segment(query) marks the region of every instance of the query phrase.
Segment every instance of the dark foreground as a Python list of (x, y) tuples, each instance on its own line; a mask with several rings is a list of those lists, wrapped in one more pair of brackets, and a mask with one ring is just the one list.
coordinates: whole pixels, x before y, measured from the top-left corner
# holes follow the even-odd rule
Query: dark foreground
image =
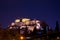
[[(7, 30), (4, 29), (4, 30), (0, 30), (0, 40), (60, 40), (60, 33), (44, 34), (43, 35), (41, 34), (41, 35), (40, 34), (38, 35), (33, 34), (33, 35), (27, 35), (26, 33), (25, 35), (19, 34), (17, 30), (13, 31), (7, 29)], [(26, 35), (27, 35), (27, 36)]]

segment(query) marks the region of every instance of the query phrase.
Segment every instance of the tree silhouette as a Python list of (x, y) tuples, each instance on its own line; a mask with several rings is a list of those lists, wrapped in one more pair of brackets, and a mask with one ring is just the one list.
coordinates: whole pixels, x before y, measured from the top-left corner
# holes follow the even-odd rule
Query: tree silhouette
[(57, 32), (59, 32), (59, 26), (58, 21), (56, 21), (56, 25), (55, 30)]
[(41, 21), (41, 25), (43, 29), (43, 32), (46, 33), (46, 27), (48, 26), (45, 21)]

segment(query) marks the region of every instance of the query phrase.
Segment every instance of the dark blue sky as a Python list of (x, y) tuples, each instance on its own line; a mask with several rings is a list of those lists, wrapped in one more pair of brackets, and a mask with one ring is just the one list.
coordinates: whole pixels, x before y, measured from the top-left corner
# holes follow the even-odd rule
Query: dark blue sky
[(58, 19), (60, 25), (60, 1), (58, 0), (3, 0), (1, 1), (0, 2), (0, 24), (1, 22), (3, 26), (5, 29), (8, 25), (10, 23), (16, 19), (16, 17), (20, 17), (21, 18), (26, 17), (34, 19), (35, 17), (37, 19), (46, 21), (47, 24), (54, 29), (55, 28), (56, 20)]

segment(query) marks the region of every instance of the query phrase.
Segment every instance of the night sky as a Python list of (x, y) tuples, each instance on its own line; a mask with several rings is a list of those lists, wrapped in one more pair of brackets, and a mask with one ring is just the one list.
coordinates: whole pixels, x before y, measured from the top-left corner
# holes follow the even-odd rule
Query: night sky
[(8, 25), (9, 24), (14, 21), (17, 17), (22, 18), (27, 17), (33, 19), (37, 19), (46, 21), (46, 22), (53, 30), (55, 28), (56, 20), (58, 20), (60, 25), (60, 2), (59, 0), (1, 0), (0, 3), (0, 23), (2, 23), (3, 28), (6, 28)]

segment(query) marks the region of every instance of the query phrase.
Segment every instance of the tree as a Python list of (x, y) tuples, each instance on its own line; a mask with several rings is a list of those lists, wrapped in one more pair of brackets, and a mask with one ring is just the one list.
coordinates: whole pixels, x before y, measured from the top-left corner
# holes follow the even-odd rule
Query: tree
[(58, 21), (56, 21), (56, 25), (55, 30), (57, 32), (59, 32), (59, 26)]

